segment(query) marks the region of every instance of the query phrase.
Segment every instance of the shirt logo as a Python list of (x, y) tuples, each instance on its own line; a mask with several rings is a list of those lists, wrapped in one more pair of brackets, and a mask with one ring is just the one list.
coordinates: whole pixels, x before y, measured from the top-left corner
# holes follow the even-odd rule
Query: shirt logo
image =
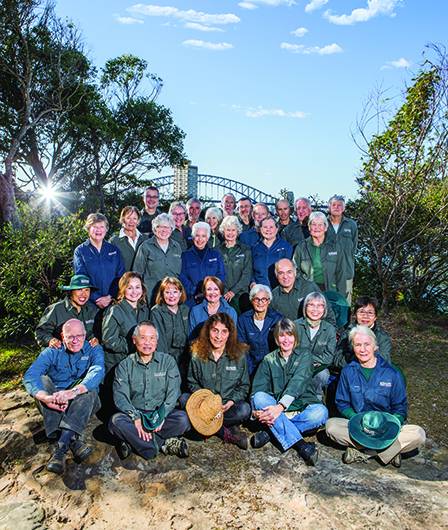
[(335, 252), (328, 252), (328, 255), (331, 256), (335, 256), (337, 255), (337, 251), (333, 251)]
[(226, 369), (228, 371), (235, 371), (237, 370), (236, 366), (227, 366)]
[(164, 372), (155, 372), (154, 375), (156, 377), (162, 377), (166, 376), (166, 371)]
[(89, 356), (83, 356), (82, 355), (81, 360), (89, 360)]
[(351, 229), (347, 228), (345, 228), (344, 231), (347, 232), (351, 233)]
[(392, 382), (388, 381), (380, 381), (379, 384), (379, 386), (384, 387), (392, 387)]
[(94, 323), (94, 319), (89, 319), (91, 320), (86, 320), (85, 323), (88, 324)]
[(111, 251), (113, 252), (109, 252), (108, 255), (111, 256), (117, 254), (117, 252), (115, 251)]
[(211, 258), (207, 261), (212, 262), (218, 261), (217, 260), (217, 258)]

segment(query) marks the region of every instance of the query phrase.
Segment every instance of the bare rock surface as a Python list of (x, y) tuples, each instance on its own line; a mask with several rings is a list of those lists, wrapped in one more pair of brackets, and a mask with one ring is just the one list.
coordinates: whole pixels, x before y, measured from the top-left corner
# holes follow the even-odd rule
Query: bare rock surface
[(107, 443), (107, 433), (97, 420), (93, 421), (88, 437), (95, 450), (87, 462), (77, 465), (69, 456), (65, 476), (59, 477), (47, 472), (45, 466), (52, 449), (39, 433), (40, 416), (36, 408), (21, 391), (1, 397), (18, 406), (0, 407), (0, 452), (2, 464), (0, 479), (0, 530), (57, 529), (137, 529), (148, 528), (185, 530), (236, 529), (392, 529), (448, 529), (448, 452), (428, 443), (417, 457), (404, 460), (400, 469), (382, 466), (375, 461), (347, 466), (341, 462), (342, 450), (320, 444), (320, 460), (315, 468), (307, 467), (293, 450), (283, 454), (270, 444), (259, 450), (242, 451), (213, 438), (205, 442), (190, 442), (190, 457), (186, 459), (160, 456), (147, 462), (134, 455), (124, 461), (120, 461), (113, 446)]

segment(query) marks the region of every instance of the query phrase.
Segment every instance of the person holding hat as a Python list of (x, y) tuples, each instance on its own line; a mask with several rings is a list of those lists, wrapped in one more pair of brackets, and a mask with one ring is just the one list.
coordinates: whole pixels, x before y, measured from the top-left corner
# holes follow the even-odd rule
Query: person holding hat
[(117, 451), (122, 459), (128, 457), (133, 451), (147, 460), (153, 458), (160, 452), (184, 457), (188, 457), (188, 446), (186, 441), (180, 437), (191, 428), (187, 414), (183, 411), (174, 408), (180, 395), (180, 374), (175, 360), (171, 355), (157, 351), (158, 331), (151, 322), (142, 322), (135, 327), (132, 337), (137, 352), (129, 355), (116, 366), (113, 388), (114, 402), (119, 412), (113, 415), (109, 422), (109, 430), (119, 441)]
[(46, 308), (36, 328), (35, 333), (36, 340), (40, 347), (60, 348), (62, 345), (61, 333), (63, 324), (69, 320), (75, 318), (79, 320), (83, 323), (86, 330), (86, 337), (92, 347), (99, 344), (96, 334), (99, 334), (97, 329), (98, 325), (98, 309), (96, 305), (89, 301), (91, 290), (95, 288), (90, 281), (89, 277), (85, 275), (80, 274), (72, 276), (69, 285), (60, 288), (68, 294), (64, 299), (52, 304)]
[[(206, 389), (217, 395), (222, 402), (223, 422), (216, 434), (226, 443), (231, 443), (243, 449), (248, 449), (248, 438), (238, 427), (249, 418), (251, 413), (251, 406), (245, 401), (249, 392), (249, 377), (245, 354), (248, 346), (238, 341), (235, 323), (229, 315), (224, 313), (216, 313), (207, 320), (201, 329), (199, 337), (191, 346), (192, 356), (189, 367), (187, 385), (191, 393), (201, 389)], [(190, 394), (182, 394), (181, 401), (181, 406), (185, 406)]]
[(376, 455), (385, 466), (390, 463), (396, 467), (401, 466), (401, 454), (413, 451), (424, 444), (426, 436), (424, 430), (416, 425), (405, 424), (408, 408), (405, 382), (400, 372), (389, 364), (379, 355), (376, 337), (372, 330), (366, 326), (356, 326), (350, 331), (349, 338), (356, 358), (345, 366), (342, 370), (336, 393), (336, 405), (343, 418), (330, 418), (326, 425), (327, 435), (334, 441), (347, 448), (342, 458), (344, 463), (364, 462)]

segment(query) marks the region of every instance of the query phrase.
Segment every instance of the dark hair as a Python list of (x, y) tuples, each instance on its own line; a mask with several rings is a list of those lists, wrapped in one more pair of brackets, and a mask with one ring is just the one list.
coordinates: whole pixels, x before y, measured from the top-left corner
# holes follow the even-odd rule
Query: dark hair
[(377, 316), (378, 315), (379, 305), (377, 298), (373, 297), (365, 296), (361, 296), (356, 299), (354, 306), (354, 313), (356, 314), (357, 311), (361, 308), (365, 307), (369, 305), (372, 305), (375, 311), (375, 315)]
[(192, 343), (191, 350), (193, 355), (194, 355), (203, 361), (208, 361), (209, 355), (213, 348), (213, 347), (210, 341), (210, 329), (217, 323), (221, 323), (228, 329), (229, 333), (225, 350), (228, 356), (232, 360), (238, 360), (250, 348), (247, 344), (239, 342), (237, 336), (237, 332), (235, 324), (232, 318), (225, 313), (216, 313), (208, 318), (200, 330), (199, 338)]

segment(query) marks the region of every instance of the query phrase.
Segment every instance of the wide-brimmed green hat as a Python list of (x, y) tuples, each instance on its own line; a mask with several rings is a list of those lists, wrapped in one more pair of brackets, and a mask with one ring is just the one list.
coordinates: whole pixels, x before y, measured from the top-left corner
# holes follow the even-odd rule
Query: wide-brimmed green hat
[(95, 289), (95, 286), (91, 284), (90, 278), (85, 275), (78, 274), (71, 277), (69, 286), (62, 286), (60, 290), (68, 291), (80, 289), (87, 288)]
[(143, 427), (147, 431), (153, 431), (161, 425), (165, 418), (165, 407), (163, 403), (160, 407), (153, 411), (146, 412), (140, 411), (141, 418)]
[(356, 414), (349, 421), (348, 427), (351, 438), (356, 442), (365, 448), (377, 450), (383, 450), (390, 446), (395, 441), (399, 434), (401, 428), (401, 424), (398, 418), (391, 414), (386, 412), (374, 411), (369, 411)]

